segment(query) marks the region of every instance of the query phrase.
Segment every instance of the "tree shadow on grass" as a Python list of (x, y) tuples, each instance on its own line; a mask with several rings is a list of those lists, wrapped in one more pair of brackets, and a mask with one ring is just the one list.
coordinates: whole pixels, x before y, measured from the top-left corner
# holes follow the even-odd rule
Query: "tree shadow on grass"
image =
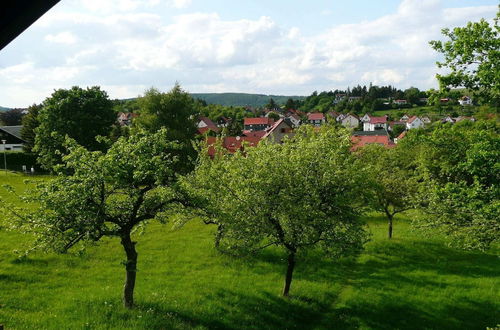
[(495, 324), (499, 318), (498, 305), (491, 298), (478, 296), (477, 279), (496, 279), (500, 271), (500, 266), (496, 255), (463, 251), (449, 248), (436, 242), (412, 241), (403, 242), (377, 242), (369, 248), (364, 257), (359, 261), (353, 276), (352, 286), (356, 294), (345, 301), (343, 308), (337, 308), (335, 315), (344, 314), (350, 319), (349, 324), (359, 323), (366, 327), (376, 329), (484, 329)]
[[(331, 327), (324, 325), (332, 322), (324, 322), (323, 317), (330, 306), (328, 303), (322, 303), (312, 298), (296, 296), (285, 298), (268, 293), (257, 295), (246, 295), (228, 290), (219, 290), (213, 296), (213, 300), (210, 312), (196, 313), (191, 311), (169, 309), (168, 303), (140, 303), (133, 312), (123, 311), (122, 317), (133, 319), (136, 326), (152, 329), (201, 328), (208, 329), (326, 329)], [(137, 314), (141, 314), (141, 318), (138, 322)]]
[(429, 309), (425, 309), (405, 301), (395, 301), (389, 297), (387, 299), (377, 300), (377, 303), (369, 303), (355, 304), (336, 309), (334, 314), (338, 317), (344, 314), (344, 325), (348, 328), (358, 328), (360, 327), (374, 329), (469, 329), (480, 329), (484, 330), (487, 326), (494, 326), (498, 321), (498, 316), (491, 315), (491, 311), (495, 311), (495, 306), (491, 303), (480, 303), (473, 301), (465, 301), (459, 306), (437, 306), (436, 310)]
[(441, 275), (456, 275), (468, 277), (498, 277), (500, 270), (500, 265), (498, 262), (498, 257), (492, 254), (466, 251), (450, 248), (436, 242), (414, 241), (404, 241), (400, 242), (378, 242), (365, 253), (373, 258), (361, 265), (363, 268), (375, 270), (382, 267), (388, 272), (396, 273), (400, 271), (409, 272), (418, 270), (425, 271), (429, 270)]

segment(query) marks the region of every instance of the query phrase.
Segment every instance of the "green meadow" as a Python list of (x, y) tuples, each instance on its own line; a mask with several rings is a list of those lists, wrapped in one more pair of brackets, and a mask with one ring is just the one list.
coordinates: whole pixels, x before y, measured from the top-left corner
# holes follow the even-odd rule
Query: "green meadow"
[[(408, 214), (395, 219), (394, 238), (390, 242), (386, 237), (386, 220), (375, 213), (365, 219), (372, 236), (363, 253), (356, 258), (329, 260), (314, 252), (299, 256), (289, 299), (280, 296), (286, 267), (285, 256), (279, 249), (270, 249), (254, 257), (238, 258), (222, 255), (213, 248), (213, 228), (194, 220), (178, 230), (171, 225), (149, 224), (144, 232), (135, 234), (139, 256), (135, 299), (137, 307), (131, 311), (122, 307), (121, 298), (124, 275), (124, 253), (117, 239), (107, 239), (82, 251), (77, 248), (70, 254), (61, 255), (38, 252), (23, 256), (32, 237), (1, 227), (0, 232), (0, 323), (7, 329), (306, 329), (484, 329), (500, 324), (500, 266), (499, 249), (495, 248), (486, 253), (468, 252), (447, 247), (443, 239), (438, 237), (428, 238), (412, 228)], [(0, 184), (9, 183), (21, 192), (25, 188), (23, 176), (0, 173)], [(1, 188), (0, 198), (16, 203), (16, 197)]]

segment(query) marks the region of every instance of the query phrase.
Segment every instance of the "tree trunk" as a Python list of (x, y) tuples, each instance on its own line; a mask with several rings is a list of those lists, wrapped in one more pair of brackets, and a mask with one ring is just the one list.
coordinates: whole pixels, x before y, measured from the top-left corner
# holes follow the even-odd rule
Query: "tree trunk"
[(215, 238), (215, 248), (217, 248), (218, 249), (220, 245), (220, 242), (223, 236), (223, 229), (224, 229), (222, 224), (218, 224), (217, 230)]
[(392, 238), (393, 228), (393, 215), (388, 214), (388, 238), (390, 239)]
[(293, 272), (295, 264), (295, 255), (296, 251), (290, 251), (288, 257), (288, 263), (286, 275), (285, 279), (285, 283), (283, 291), (283, 296), (288, 297), (289, 295), (290, 286), (291, 286)]
[(132, 242), (129, 231), (121, 236), (121, 243), (126, 253), (127, 259), (125, 266), (126, 268), (126, 278), (124, 286), (123, 297), (123, 302), (125, 307), (131, 309), (134, 305), (134, 301), (133, 297), (136, 277), (137, 265), (137, 253), (135, 247), (136, 242)]

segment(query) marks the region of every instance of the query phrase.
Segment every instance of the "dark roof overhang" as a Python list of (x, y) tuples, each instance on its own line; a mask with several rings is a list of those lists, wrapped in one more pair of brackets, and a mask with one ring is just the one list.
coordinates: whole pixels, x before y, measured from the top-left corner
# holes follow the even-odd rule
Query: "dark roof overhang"
[(0, 51), (51, 8), (61, 0), (4, 0), (0, 2)]

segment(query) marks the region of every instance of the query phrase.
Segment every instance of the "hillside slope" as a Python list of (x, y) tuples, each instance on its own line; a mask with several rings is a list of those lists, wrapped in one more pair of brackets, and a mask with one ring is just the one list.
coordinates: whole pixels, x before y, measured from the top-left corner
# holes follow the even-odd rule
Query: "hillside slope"
[(272, 95), (258, 94), (236, 93), (190, 93), (195, 98), (201, 99), (210, 104), (217, 104), (227, 106), (245, 106), (258, 107), (266, 105), (269, 101), (272, 97), (276, 103), (280, 104), (284, 104), (288, 98), (297, 99), (304, 99), (304, 96), (284, 96)]

